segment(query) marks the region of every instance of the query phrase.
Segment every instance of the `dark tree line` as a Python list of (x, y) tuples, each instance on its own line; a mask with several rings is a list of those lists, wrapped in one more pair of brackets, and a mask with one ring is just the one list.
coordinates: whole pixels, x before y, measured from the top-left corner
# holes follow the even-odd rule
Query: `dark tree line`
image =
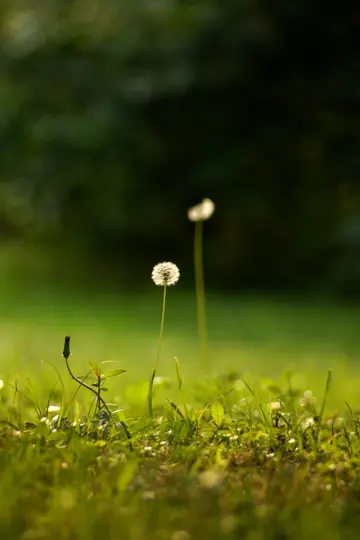
[(0, 229), (4, 238), (27, 235), (64, 242), (89, 251), (116, 268), (126, 265), (135, 276), (137, 266), (165, 257), (190, 262), (192, 229), (186, 218), (186, 209), (206, 195), (218, 204), (213, 220), (207, 224), (207, 258), (213, 285), (272, 288), (318, 286), (333, 289), (360, 289), (360, 76), (359, 59), (360, 5), (348, 2), (334, 4), (323, 1), (199, 0), (195, 2), (155, 0), (60, 0), (32, 2), (1, 1), (0, 21), (3, 44), (0, 54)]

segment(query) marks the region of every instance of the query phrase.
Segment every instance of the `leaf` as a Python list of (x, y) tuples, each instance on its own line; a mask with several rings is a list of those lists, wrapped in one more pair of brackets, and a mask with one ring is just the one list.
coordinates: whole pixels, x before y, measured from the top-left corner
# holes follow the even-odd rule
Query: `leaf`
[(120, 369), (116, 369), (107, 372), (101, 375), (101, 378), (102, 380), (118, 376), (126, 372), (127, 370)]
[(217, 401), (212, 404), (211, 411), (212, 417), (215, 423), (218, 427), (223, 423), (224, 415), (224, 409), (222, 404), (218, 401)]
[(178, 386), (181, 393), (182, 387), (182, 379), (180, 370), (180, 366), (179, 361), (177, 357), (175, 357), (174, 360), (175, 360), (176, 372), (178, 382)]
[(324, 413), (326, 402), (327, 396), (330, 388), (332, 377), (332, 371), (333, 370), (329, 369), (328, 372), (325, 385), (325, 389), (321, 407), (320, 413), (319, 415), (321, 420), (322, 420)]
[(92, 362), (88, 362), (89, 365), (92, 370), (95, 371), (98, 369), (98, 365), (96, 363)]
[(97, 377), (100, 377), (101, 375), (101, 369), (99, 365), (93, 362), (89, 362), (89, 365), (92, 370), (93, 374)]
[(184, 416), (180, 410), (174, 402), (170, 400), (168, 400), (170, 405), (171, 405), (172, 409), (173, 408), (180, 418), (184, 419)]

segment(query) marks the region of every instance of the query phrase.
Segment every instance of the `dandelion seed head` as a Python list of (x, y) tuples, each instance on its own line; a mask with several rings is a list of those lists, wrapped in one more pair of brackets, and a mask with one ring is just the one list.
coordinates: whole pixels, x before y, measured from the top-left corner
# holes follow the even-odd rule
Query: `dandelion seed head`
[(168, 286), (173, 285), (177, 283), (180, 277), (180, 272), (178, 267), (174, 263), (170, 262), (162, 262), (154, 266), (152, 273), (152, 279), (156, 285), (161, 286)]
[(192, 207), (188, 211), (188, 220), (195, 222), (200, 221), (204, 221), (210, 218), (213, 214), (215, 210), (215, 205), (213, 201), (209, 198), (205, 198), (201, 203)]

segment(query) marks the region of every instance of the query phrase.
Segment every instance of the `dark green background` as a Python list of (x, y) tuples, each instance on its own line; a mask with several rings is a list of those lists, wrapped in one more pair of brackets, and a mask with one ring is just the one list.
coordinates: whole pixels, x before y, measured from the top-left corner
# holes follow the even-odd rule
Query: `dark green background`
[(78, 253), (89, 253), (101, 265), (130, 282), (158, 260), (169, 259), (190, 270), (193, 228), (186, 218), (187, 208), (204, 197), (212, 197), (217, 206), (215, 217), (206, 224), (207, 283), (216, 288), (263, 289), (311, 289), (352, 293), (360, 290), (360, 66), (359, 60), (360, 6), (355, 2), (264, 0), (171, 0), (41, 0), (33, 1), (1, 0), (0, 23), (3, 44), (0, 55), (0, 229), (3, 243), (28, 237), (52, 246), (66, 245)]

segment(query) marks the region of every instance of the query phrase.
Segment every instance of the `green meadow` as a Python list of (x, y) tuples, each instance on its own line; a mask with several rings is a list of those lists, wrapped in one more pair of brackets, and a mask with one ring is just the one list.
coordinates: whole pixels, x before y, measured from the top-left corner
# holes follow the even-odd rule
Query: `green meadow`
[[(353, 304), (307, 298), (264, 297), (235, 294), (231, 295), (209, 294), (207, 300), (207, 316), (209, 347), (207, 364), (203, 365), (199, 352), (196, 321), (196, 305), (192, 295), (181, 290), (180, 285), (168, 291), (164, 337), (158, 374), (171, 379), (174, 375), (174, 356), (179, 359), (185, 377), (190, 385), (197, 379), (236, 372), (255, 381), (270, 379), (277, 380), (290, 370), (305, 389), (321, 382), (330, 368), (334, 371), (334, 386), (331, 398), (335, 400), (341, 396), (340, 388), (336, 393), (336, 379), (341, 382), (341, 388), (347, 392), (356, 391), (356, 374), (359, 370), (360, 340), (360, 308)], [(51, 381), (53, 375), (46, 365), (52, 362), (60, 371), (63, 367), (62, 349), (64, 336), (68, 334), (72, 337), (72, 364), (81, 370), (90, 362), (111, 362), (128, 371), (115, 385), (120, 392), (130, 383), (146, 381), (153, 365), (161, 315), (161, 292), (149, 282), (149, 291), (141, 295), (102, 292), (91, 289), (87, 292), (73, 290), (37, 290), (9, 288), (3, 291), (0, 309), (1, 354), (1, 372), (4, 377), (20, 373), (35, 377), (34, 383)]]
[[(150, 376), (155, 359), (161, 312), (161, 290), (150, 283), (143, 294), (108, 293), (87, 287), (54, 288), (11, 283), (9, 276), (3, 285), (0, 313), (1, 442), (0, 447), (0, 537), (12, 539), (80, 538), (190, 540), (200, 538), (219, 539), (305, 538), (317, 533), (331, 539), (355, 538), (360, 524), (359, 514), (360, 472), (359, 394), (360, 308), (353, 304), (318, 299), (207, 294), (208, 341), (206, 366), (199, 353), (194, 295), (184, 291), (180, 283), (169, 290), (161, 355), (154, 383), (154, 418), (149, 418), (146, 401)], [(69, 363), (75, 376), (90, 386), (97, 382), (92, 372), (96, 363), (102, 374), (120, 369), (126, 372), (108, 378), (102, 395), (112, 417), (94, 403), (94, 394), (70, 378), (63, 355), (64, 335), (72, 336)]]
[(199, 0), (193, 2), (170, 0), (0, 0), (0, 166), (0, 540), (331, 540), (358, 540), (360, 528), (360, 252), (359, 68), (359, 7), (356, 3), (282, 2)]

